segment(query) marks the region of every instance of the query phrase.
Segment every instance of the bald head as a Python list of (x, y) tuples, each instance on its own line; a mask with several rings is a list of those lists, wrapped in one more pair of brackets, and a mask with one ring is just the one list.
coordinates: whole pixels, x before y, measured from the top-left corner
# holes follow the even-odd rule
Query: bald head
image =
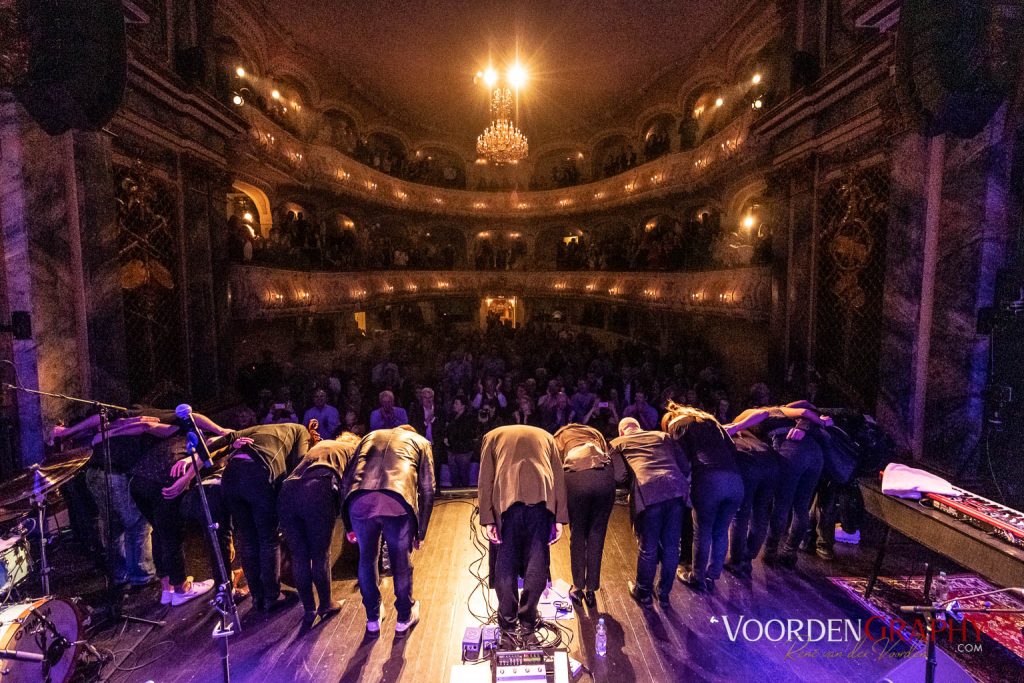
[(618, 425), (618, 432), (620, 436), (624, 436), (634, 434), (643, 431), (638, 421), (630, 416), (625, 418), (621, 419)]

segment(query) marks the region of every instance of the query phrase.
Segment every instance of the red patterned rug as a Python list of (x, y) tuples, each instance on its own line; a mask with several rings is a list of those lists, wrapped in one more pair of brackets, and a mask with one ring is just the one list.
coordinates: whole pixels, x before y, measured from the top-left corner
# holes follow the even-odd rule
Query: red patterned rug
[[(978, 630), (981, 634), (981, 651), (967, 652), (957, 644), (938, 639), (939, 646), (979, 680), (992, 683), (1021, 680), (1024, 669), (1024, 614), (989, 614), (971, 616), (974, 626), (969, 629), (972, 635)], [(900, 605), (920, 604), (923, 599), (924, 576), (904, 576), (900, 577), (879, 577), (872, 598), (867, 601), (863, 595), (868, 579), (857, 577), (830, 577), (830, 581), (839, 587), (853, 600), (885, 621), (887, 627), (892, 628), (894, 618), (898, 626), (910, 617), (899, 613)], [(996, 586), (973, 574), (949, 575), (949, 597), (956, 598), (996, 590)], [(988, 601), (992, 608), (1024, 609), (1024, 601), (1009, 592), (960, 602), (961, 609), (980, 608)], [(914, 634), (909, 630), (903, 630), (912, 638)]]

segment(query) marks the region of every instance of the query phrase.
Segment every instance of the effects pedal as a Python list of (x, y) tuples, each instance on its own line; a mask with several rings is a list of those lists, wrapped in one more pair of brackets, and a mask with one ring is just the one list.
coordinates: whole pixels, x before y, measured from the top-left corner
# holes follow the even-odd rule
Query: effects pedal
[(500, 633), (499, 627), (491, 625), (482, 627), (481, 636), (481, 651), (485, 656), (498, 648)]
[(543, 650), (495, 651), (491, 659), (493, 683), (569, 683), (570, 679), (568, 655), (566, 649), (557, 649), (548, 654)]
[(481, 627), (467, 627), (464, 632), (462, 643), (462, 659), (465, 661), (474, 661), (478, 659), (481, 649)]

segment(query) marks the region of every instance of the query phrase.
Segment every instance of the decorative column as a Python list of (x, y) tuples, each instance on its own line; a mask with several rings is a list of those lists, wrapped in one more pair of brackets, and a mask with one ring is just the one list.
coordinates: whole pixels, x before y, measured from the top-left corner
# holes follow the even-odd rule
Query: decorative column
[[(104, 261), (112, 232), (112, 197), (109, 167), (109, 142), (100, 134), (67, 133), (53, 138), (32, 122), (21, 106), (8, 101), (0, 107), (0, 210), (8, 310), (27, 311), (32, 320), (32, 339), (13, 341), (13, 354), (19, 383), (28, 388), (119, 403), (127, 398), (117, 361), (125, 358), (116, 274)], [(47, 429), (59, 420), (71, 420), (87, 412), (82, 406), (20, 393), (17, 399), (20, 451), (23, 466), (40, 461)]]

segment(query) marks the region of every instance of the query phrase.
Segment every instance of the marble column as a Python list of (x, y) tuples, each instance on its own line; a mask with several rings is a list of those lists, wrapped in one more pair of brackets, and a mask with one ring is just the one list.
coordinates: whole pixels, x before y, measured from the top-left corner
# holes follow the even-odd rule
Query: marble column
[[(73, 150), (71, 134), (51, 137), (36, 126), (18, 104), (10, 102), (0, 107), (0, 199), (8, 309), (28, 312), (32, 322), (32, 339), (13, 341), (13, 351), (18, 383), (29, 389), (77, 395), (85, 395), (89, 388), (87, 335), (84, 326), (82, 263), (75, 205), (68, 199), (74, 184)], [(17, 401), (22, 466), (42, 460), (45, 428), (77, 411), (62, 401), (19, 392)]]
[[(116, 219), (110, 168), (109, 141), (104, 134), (71, 132), (52, 137), (41, 130), (16, 102), (0, 104), (0, 201), (7, 309), (28, 312), (32, 320), (32, 339), (12, 342), (18, 381), (27, 388), (123, 404), (127, 398), (124, 365), (123, 317), (117, 257)], [(23, 466), (42, 460), (44, 439), (56, 421), (70, 422), (90, 412), (86, 405), (21, 393), (17, 399), (20, 456)]]
[[(1005, 112), (999, 112), (982, 133), (968, 140), (946, 139), (939, 169), (930, 171), (922, 161), (929, 158), (929, 141), (911, 132), (896, 139), (892, 156), (889, 236), (887, 250), (885, 301), (883, 319), (878, 420), (900, 447), (922, 463), (951, 475), (970, 475), (970, 455), (975, 452), (982, 431), (983, 394), (987, 381), (988, 337), (977, 334), (978, 309), (993, 305), (997, 272), (1010, 263), (1011, 228), (1007, 208), (1009, 170), (1004, 131)], [(941, 184), (933, 190), (931, 204), (927, 201), (929, 182)], [(928, 241), (927, 226), (937, 233)]]

